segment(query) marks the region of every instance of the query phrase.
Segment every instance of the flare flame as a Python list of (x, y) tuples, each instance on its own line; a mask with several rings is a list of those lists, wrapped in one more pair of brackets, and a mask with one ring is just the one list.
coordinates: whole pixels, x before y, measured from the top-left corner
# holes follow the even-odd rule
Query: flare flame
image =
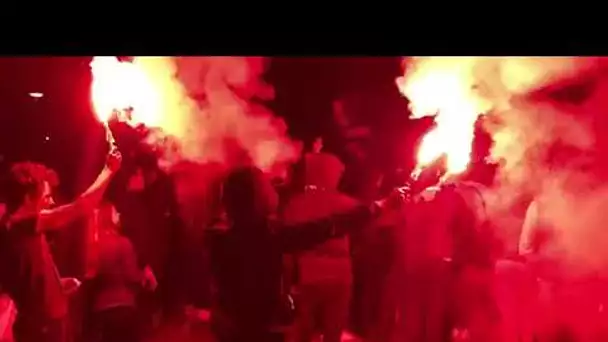
[(399, 77), (396, 81), (401, 93), (409, 99), (413, 118), (420, 118), (435, 115), (435, 127), (423, 137), (417, 153), (417, 165), (414, 174), (419, 173), (421, 169), (435, 161), (443, 155), (447, 157), (447, 176), (460, 174), (466, 170), (470, 161), (474, 131), (474, 123), (488, 108), (475, 93), (477, 88), (473, 81), (472, 75), (467, 74), (472, 69), (462, 66), (475, 63), (476, 58), (466, 57), (430, 57), (428, 58), (415, 58), (407, 59), (408, 67), (403, 77)]

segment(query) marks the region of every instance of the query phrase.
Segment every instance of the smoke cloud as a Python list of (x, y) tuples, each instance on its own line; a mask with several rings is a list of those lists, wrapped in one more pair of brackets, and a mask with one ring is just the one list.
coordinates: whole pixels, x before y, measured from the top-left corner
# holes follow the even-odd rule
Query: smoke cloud
[[(564, 210), (564, 206), (573, 208), (581, 204), (563, 205), (564, 201), (582, 203), (573, 192), (580, 193), (587, 183), (601, 179), (594, 168), (590, 169), (590, 161), (601, 163), (601, 158), (593, 158), (600, 153), (598, 140), (601, 136), (602, 109), (607, 105), (603, 99), (607, 88), (599, 81), (586, 99), (577, 103), (572, 101), (555, 98), (552, 94), (567, 86), (571, 88), (586, 81), (600, 70), (605, 60), (594, 58), (559, 57), (555, 58), (505, 58), (459, 57), (455, 58), (419, 58), (412, 60), (413, 65), (407, 65), (418, 72), (427, 68), (441, 67), (451, 69), (460, 76), (461, 87), (470, 95), (474, 95), (486, 115), (486, 126), (492, 135), (494, 143), (491, 153), (492, 158), (501, 164), (497, 181), (498, 185), (490, 203), (495, 216), (508, 215), (511, 207), (523, 194), (530, 194), (545, 197), (557, 198), (554, 213), (552, 201), (547, 199), (546, 210), (564, 234), (573, 236), (563, 239), (569, 241), (581, 239), (579, 232), (586, 230), (580, 227), (563, 227), (566, 214), (579, 218), (572, 210)], [(603, 198), (603, 192), (596, 194)], [(588, 192), (584, 202), (588, 202)]]
[(217, 197), (216, 182), (226, 169), (245, 164), (252, 164), (272, 174), (280, 173), (290, 163), (298, 159), (300, 147), (287, 136), (285, 124), (266, 107), (266, 103), (274, 98), (274, 89), (262, 79), (269, 60), (259, 57), (138, 57), (133, 61), (146, 72), (150, 83), (155, 85), (159, 99), (153, 101), (160, 106), (153, 118), (148, 118), (157, 129), (149, 134), (147, 142), (161, 150), (161, 165), (174, 175), (179, 199), (186, 221), (199, 222), (206, 219), (193, 217), (194, 213), (207, 213), (198, 207), (203, 203), (214, 203), (213, 198)]
[(298, 155), (298, 146), (287, 137), (285, 123), (277, 118), (264, 104), (274, 98), (274, 89), (262, 79), (267, 63), (266, 59), (259, 57), (141, 57), (133, 61), (144, 69), (152, 82), (159, 87), (161, 113), (155, 121), (155, 126), (160, 127), (163, 133), (173, 137), (172, 148), (167, 151), (165, 162), (172, 164), (181, 160), (201, 162), (218, 162), (229, 165), (250, 162), (265, 170), (270, 170), (278, 164), (286, 163), (294, 160)]
[[(591, 57), (527, 58), (452, 58), (448, 65), (458, 69), (463, 89), (474, 87), (481, 103), (489, 104), (484, 117), (485, 125), (494, 141), (490, 156), (500, 165), (494, 188), (486, 199), (490, 216), (503, 239), (518, 239), (523, 219), (514, 217), (513, 207), (525, 197), (534, 197), (540, 206), (539, 223), (551, 227), (553, 231), (544, 252), (551, 260), (550, 268), (562, 276), (587, 279), (598, 276), (608, 276), (608, 250), (605, 246), (608, 236), (606, 213), (608, 209), (608, 164), (605, 157), (608, 152), (608, 79), (606, 71), (608, 59)], [(588, 314), (573, 307), (561, 309), (570, 316), (562, 318), (577, 329), (588, 329), (591, 321)], [(597, 310), (598, 291), (583, 291), (586, 298), (578, 298), (572, 302), (591, 304), (586, 310)], [(433, 63), (431, 58), (419, 58), (406, 67), (421, 70)], [(517, 241), (506, 241), (507, 244), (517, 245)]]

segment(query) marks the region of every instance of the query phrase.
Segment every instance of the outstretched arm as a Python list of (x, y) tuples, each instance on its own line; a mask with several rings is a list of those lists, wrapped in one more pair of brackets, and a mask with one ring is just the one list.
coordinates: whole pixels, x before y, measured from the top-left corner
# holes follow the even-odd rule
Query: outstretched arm
[(373, 218), (378, 208), (376, 203), (371, 205), (361, 205), (350, 211), (343, 214), (333, 215), (328, 218), (300, 224), (290, 225), (283, 227), (278, 231), (277, 236), (278, 244), (283, 252), (294, 252), (309, 249), (332, 238), (343, 236), (362, 228)]
[(115, 148), (109, 153), (106, 165), (92, 185), (73, 202), (51, 209), (41, 211), (37, 226), (38, 231), (43, 231), (60, 228), (80, 217), (91, 213), (98, 205), (102, 198), (104, 193), (108, 186), (112, 177), (120, 167), (121, 159), (121, 154)]

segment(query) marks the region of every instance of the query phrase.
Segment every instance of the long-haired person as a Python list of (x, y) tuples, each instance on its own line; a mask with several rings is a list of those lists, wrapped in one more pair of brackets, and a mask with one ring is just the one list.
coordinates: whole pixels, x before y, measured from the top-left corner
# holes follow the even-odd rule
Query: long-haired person
[(261, 170), (251, 167), (243, 167), (230, 172), (223, 184), (223, 202), (228, 223), (226, 229), (216, 231), (217, 235), (212, 237), (211, 246), (211, 263), (215, 280), (215, 298), (212, 310), (212, 324), (219, 342), (241, 342), (257, 341), (262, 342), (283, 341), (283, 334), (272, 331), (274, 327), (280, 323), (284, 293), (282, 289), (282, 257), (284, 253), (307, 249), (327, 240), (344, 234), (370, 219), (379, 205), (357, 205), (339, 214), (312, 222), (303, 223), (289, 227), (284, 227), (272, 218), (277, 206), (277, 195), (267, 177)]
[(119, 169), (121, 162), (121, 154), (113, 149), (109, 154), (105, 166), (94, 183), (72, 203), (55, 207), (52, 195), (52, 186), (56, 181), (56, 174), (41, 164), (26, 162), (13, 165), (8, 176), (6, 187), (6, 212), (0, 220), (0, 274), (3, 288), (16, 304), (18, 314), (13, 327), (14, 338), (18, 342), (30, 342), (65, 341), (65, 318), (68, 312), (66, 292), (76, 289), (79, 283), (74, 279), (61, 280), (45, 236), (46, 231), (63, 228), (69, 223), (92, 212), (99, 202), (112, 176)]
[(183, 274), (184, 262), (180, 261), (183, 251), (179, 247), (180, 239), (183, 234), (182, 224), (178, 214), (174, 184), (170, 176), (161, 170), (158, 164), (158, 158), (149, 151), (139, 151), (133, 158), (130, 172), (126, 172), (126, 191), (121, 191), (120, 195), (114, 196), (113, 200), (121, 216), (121, 226), (122, 232), (132, 243), (137, 255), (140, 267), (148, 266), (153, 270), (158, 282), (158, 288), (153, 292), (141, 292), (138, 299), (138, 310), (147, 335), (153, 333), (156, 328), (168, 318), (173, 317), (177, 314), (182, 303), (183, 285)]
[(102, 342), (136, 342), (140, 340), (136, 308), (136, 292), (141, 288), (153, 291), (157, 285), (154, 275), (149, 267), (142, 269), (138, 268), (137, 258), (132, 244), (129, 239), (121, 234), (119, 216), (114, 206), (109, 202), (104, 202), (96, 212), (97, 258), (96, 272), (91, 284), (92, 298), (92, 309), (98, 334)]

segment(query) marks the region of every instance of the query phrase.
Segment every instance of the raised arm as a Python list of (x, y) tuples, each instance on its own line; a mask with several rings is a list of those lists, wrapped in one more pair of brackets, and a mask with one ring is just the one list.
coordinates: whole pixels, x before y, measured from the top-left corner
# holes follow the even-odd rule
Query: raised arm
[(524, 256), (529, 255), (535, 252), (534, 239), (535, 234), (538, 223), (538, 205), (536, 201), (533, 201), (529, 206), (527, 210), (520, 235), (518, 250), (520, 255)]
[(60, 228), (80, 217), (91, 213), (97, 206), (101, 200), (105, 191), (109, 184), (112, 177), (120, 167), (122, 157), (116, 148), (109, 152), (106, 165), (92, 185), (73, 202), (51, 209), (41, 211), (38, 219), (37, 229), (43, 231)]

